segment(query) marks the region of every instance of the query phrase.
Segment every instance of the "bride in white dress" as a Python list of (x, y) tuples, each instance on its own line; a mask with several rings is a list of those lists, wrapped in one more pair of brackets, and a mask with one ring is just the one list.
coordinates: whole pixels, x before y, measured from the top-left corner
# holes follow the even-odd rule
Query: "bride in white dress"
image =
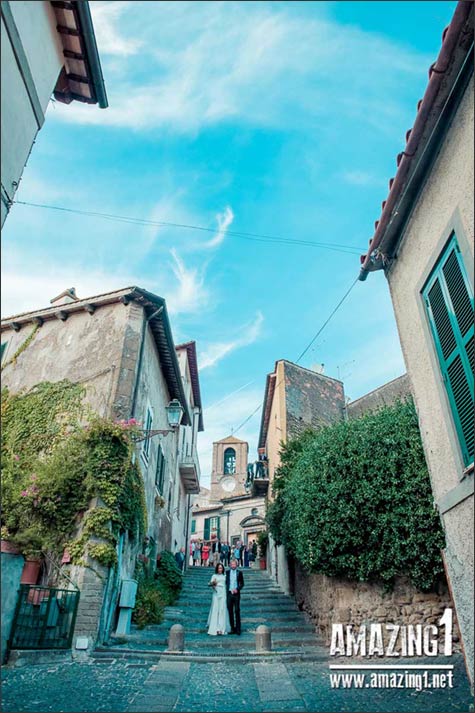
[(227, 605), (226, 580), (225, 570), (223, 564), (218, 563), (209, 584), (213, 589), (212, 601), (207, 624), (208, 628), (208, 635), (223, 635), (228, 634), (231, 630)]

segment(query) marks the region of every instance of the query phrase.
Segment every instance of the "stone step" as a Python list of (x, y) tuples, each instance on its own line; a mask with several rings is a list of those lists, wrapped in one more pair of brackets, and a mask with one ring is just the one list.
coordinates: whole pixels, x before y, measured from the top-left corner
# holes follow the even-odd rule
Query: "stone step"
[[(287, 599), (289, 601), (294, 601), (293, 598), (278, 590), (258, 590), (247, 588), (242, 589), (242, 597), (255, 599), (258, 598), (274, 598), (277, 600)], [(191, 601), (198, 601), (211, 597), (212, 593), (212, 588), (207, 586), (201, 589), (188, 588), (181, 591), (180, 598), (184, 598)]]
[[(255, 648), (255, 633), (244, 630), (240, 636), (231, 635), (210, 637), (205, 633), (197, 633), (185, 632), (185, 650), (220, 649), (225, 650), (232, 649)], [(319, 643), (315, 635), (311, 633), (300, 634), (290, 633), (274, 633), (272, 637), (272, 647), (276, 649), (287, 648), (293, 646), (298, 646), (302, 647), (315, 646)], [(137, 648), (144, 649), (165, 650), (168, 645), (168, 632), (163, 633), (167, 635), (144, 638), (137, 635), (129, 635), (125, 644), (116, 643), (122, 648), (132, 650)], [(115, 646), (116, 642), (112, 636), (111, 644)], [(122, 642), (123, 638), (117, 641)]]
[[(312, 624), (298, 621), (281, 623), (277, 624), (266, 619), (252, 619), (242, 618), (242, 626), (248, 631), (254, 633), (258, 625), (265, 624), (271, 628), (273, 633), (304, 633), (313, 634), (317, 636), (315, 628)], [(152, 632), (159, 636), (165, 632), (168, 637), (169, 628), (175, 623), (180, 623), (175, 620), (169, 621), (165, 621), (161, 624), (148, 626), (146, 630)], [(202, 622), (189, 622), (186, 627), (186, 633), (196, 634), (201, 633), (206, 633), (206, 625)], [(132, 624), (131, 631), (131, 635), (141, 635), (141, 631)]]
[(196, 663), (210, 663), (221, 662), (225, 658), (237, 663), (266, 662), (319, 662), (323, 663), (328, 661), (328, 653), (319, 647), (311, 648), (294, 648), (290, 650), (273, 651), (262, 654), (247, 650), (224, 653), (202, 649), (198, 652), (191, 652), (175, 653), (159, 651), (117, 649), (112, 647), (98, 647), (92, 652), (92, 657), (96, 659), (102, 659), (112, 663), (116, 660), (126, 660), (136, 662), (148, 661), (152, 662), (165, 661), (172, 661)]

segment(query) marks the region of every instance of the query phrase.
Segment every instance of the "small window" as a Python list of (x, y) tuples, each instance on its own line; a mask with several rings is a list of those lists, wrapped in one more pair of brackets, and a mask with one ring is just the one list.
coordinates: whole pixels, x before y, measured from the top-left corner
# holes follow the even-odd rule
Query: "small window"
[(153, 415), (150, 406), (147, 411), (145, 422), (145, 428), (146, 436), (143, 442), (142, 450), (142, 454), (145, 460), (148, 461), (150, 453), (151, 437), (150, 439), (149, 431), (151, 430), (153, 422)]
[(251, 511), (251, 515), (253, 516), (257, 516), (258, 514), (258, 510), (257, 508), (253, 508)]
[(197, 520), (193, 519), (191, 521), (191, 534), (195, 534), (196, 532), (196, 521)]
[(224, 474), (236, 474), (236, 451), (232, 448), (227, 448), (224, 453)]
[(166, 466), (166, 462), (161, 445), (159, 444), (157, 454), (157, 462), (155, 478), (155, 483), (158, 491), (163, 497), (164, 487), (164, 483)]
[(0, 360), (4, 359), (3, 358), (4, 353), (6, 349), (8, 342), (3, 342), (5, 343), (1, 343), (0, 350)]
[(473, 407), (474, 405), (474, 325), (473, 321), (474, 311), (473, 292), (465, 268), (455, 234), (453, 234), (422, 291), (422, 295), (427, 312), (442, 375), (447, 394), (465, 465), (472, 463), (474, 456)]

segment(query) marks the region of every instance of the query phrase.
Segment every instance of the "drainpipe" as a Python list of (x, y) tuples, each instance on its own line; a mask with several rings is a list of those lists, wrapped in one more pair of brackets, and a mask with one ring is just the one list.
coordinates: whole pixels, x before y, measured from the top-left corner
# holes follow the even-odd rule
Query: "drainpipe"
[(462, 29), (471, 11), (472, 3), (460, 1), (457, 6), (452, 20), (446, 31), (438, 58), (429, 71), (430, 79), (413, 126), (406, 134), (407, 143), (405, 149), (398, 157), (399, 163), (395, 178), (390, 183), (390, 191), (382, 212), (380, 220), (376, 224), (376, 229), (368, 251), (365, 257), (360, 271), (359, 280), (364, 282), (371, 270), (372, 256), (379, 246), (389, 225), (395, 217), (394, 213), (398, 199), (403, 191), (407, 178), (413, 162), (412, 160), (419, 147), (419, 143), (426, 127), (426, 122), (432, 110), (446, 72), (449, 66), (451, 55), (458, 40)]
[(164, 308), (163, 304), (159, 309), (154, 312), (148, 317), (144, 315), (142, 327), (137, 369), (130, 412), (130, 418), (135, 417), (135, 412), (138, 390), (142, 367), (146, 330), (149, 322), (153, 319), (160, 315)]
[(98, 104), (100, 108), (108, 108), (108, 103), (98, 50), (94, 30), (89, 4), (90, 3), (82, 1), (74, 3), (74, 8), (79, 18), (81, 28), (83, 32), (84, 43), (86, 50), (88, 63), (90, 68), (92, 81)]

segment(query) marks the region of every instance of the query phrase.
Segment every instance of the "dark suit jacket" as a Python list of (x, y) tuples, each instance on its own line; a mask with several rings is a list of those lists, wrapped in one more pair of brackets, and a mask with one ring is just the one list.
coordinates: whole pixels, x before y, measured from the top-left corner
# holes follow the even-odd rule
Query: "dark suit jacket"
[[(244, 586), (244, 580), (242, 572), (239, 570), (237, 570), (237, 588), (239, 592)], [(230, 573), (230, 569), (229, 568), (226, 572), (226, 592), (229, 592)]]

